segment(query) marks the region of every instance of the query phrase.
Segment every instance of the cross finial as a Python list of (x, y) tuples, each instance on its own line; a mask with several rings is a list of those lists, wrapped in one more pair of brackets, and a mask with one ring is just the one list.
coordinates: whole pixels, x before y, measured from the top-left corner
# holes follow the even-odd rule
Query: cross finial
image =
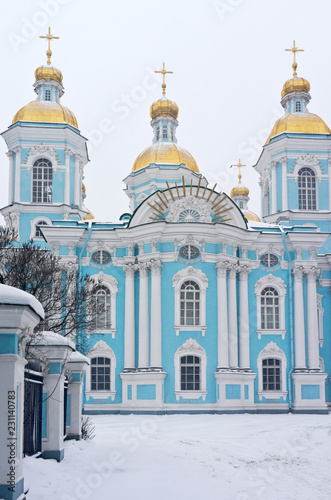
[(165, 69), (165, 64), (163, 61), (163, 69), (161, 70), (155, 70), (155, 73), (161, 73), (163, 76), (162, 91), (162, 95), (165, 96), (166, 94), (166, 90), (165, 75), (168, 74), (172, 74), (173, 72)]
[(50, 65), (51, 63), (51, 58), (52, 52), (50, 49), (50, 41), (54, 39), (59, 39), (59, 37), (56, 37), (51, 34), (51, 29), (49, 26), (48, 34), (45, 36), (40, 36), (40, 38), (44, 38), (48, 40), (48, 50), (46, 51), (47, 59), (47, 64)]
[(242, 164), (240, 159), (239, 158), (238, 164), (233, 165), (232, 164), (230, 168), (234, 167), (238, 167), (239, 171), (238, 175), (239, 183), (240, 185), (241, 183), (241, 177), (242, 179), (241, 168), (247, 165)]
[(293, 41), (293, 47), (292, 47), (289, 49), (285, 49), (285, 51), (290, 51), (292, 52), (294, 57), (294, 61), (292, 65), (293, 71), (293, 76), (297, 76), (297, 72), (296, 71), (297, 67), (296, 56), (296, 52), (300, 52), (305, 50), (303, 49), (299, 49), (299, 48), (295, 46), (295, 41)]

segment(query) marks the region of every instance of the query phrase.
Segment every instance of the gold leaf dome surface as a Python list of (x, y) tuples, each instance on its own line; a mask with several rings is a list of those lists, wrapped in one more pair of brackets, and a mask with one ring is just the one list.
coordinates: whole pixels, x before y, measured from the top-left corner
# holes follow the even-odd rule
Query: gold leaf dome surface
[(147, 148), (138, 156), (134, 163), (132, 170), (133, 172), (148, 166), (150, 163), (165, 164), (172, 164), (177, 165), (184, 164), (189, 169), (199, 174), (199, 169), (197, 164), (192, 155), (188, 151), (172, 142), (158, 142)]
[(62, 72), (58, 69), (52, 66), (41, 66), (36, 69), (35, 74), (36, 81), (43, 80), (53, 80), (61, 84), (62, 84), (63, 77)]
[(170, 100), (164, 96), (163, 97), (159, 99), (153, 103), (152, 104), (150, 108), (150, 115), (152, 119), (153, 119), (159, 116), (170, 116), (176, 119), (178, 118), (178, 114), (179, 110), (178, 106), (175, 102)]
[(261, 220), (258, 215), (253, 212), (249, 210), (243, 210), (243, 213), (247, 220), (250, 221), (257, 222), (261, 222)]
[(329, 128), (321, 118), (315, 114), (311, 113), (289, 113), (277, 120), (266, 142), (267, 145), (272, 138), (282, 133), (287, 132), (291, 133), (312, 134), (331, 134), (331, 132)]
[(63, 106), (57, 102), (52, 102), (35, 100), (20, 109), (14, 116), (12, 123), (19, 121), (38, 122), (68, 123), (78, 129), (78, 124), (75, 115), (67, 107)]
[(246, 187), (242, 185), (238, 185), (231, 190), (230, 195), (231, 199), (234, 196), (248, 196), (249, 194), (249, 189)]
[(284, 96), (293, 92), (306, 92), (308, 93), (310, 89), (310, 85), (309, 81), (301, 77), (294, 76), (294, 77), (288, 80), (284, 83), (283, 88), (281, 94), (282, 99)]
[(84, 218), (84, 220), (94, 220), (95, 218), (93, 214), (88, 208), (84, 207), (85, 211), (86, 209), (88, 213), (87, 214)]

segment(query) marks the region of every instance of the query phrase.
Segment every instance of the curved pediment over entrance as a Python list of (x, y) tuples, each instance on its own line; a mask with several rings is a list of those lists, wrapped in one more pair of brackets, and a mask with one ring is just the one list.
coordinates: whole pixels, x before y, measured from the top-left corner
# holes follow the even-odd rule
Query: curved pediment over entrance
[(216, 184), (213, 189), (199, 185), (186, 184), (183, 178), (182, 183), (171, 187), (167, 184), (167, 188), (162, 190), (158, 190), (152, 194), (137, 207), (132, 216), (129, 226), (132, 227), (148, 223), (154, 223), (164, 221), (170, 223), (183, 223), (188, 222), (193, 223), (224, 224), (224, 223), (245, 229), (247, 225), (243, 214), (235, 203), (225, 193), (215, 191)]

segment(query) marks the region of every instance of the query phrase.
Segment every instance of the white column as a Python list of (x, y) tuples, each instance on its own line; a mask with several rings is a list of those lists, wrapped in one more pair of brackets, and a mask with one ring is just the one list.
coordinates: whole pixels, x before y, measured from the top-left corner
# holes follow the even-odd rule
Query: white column
[(227, 308), (228, 304), (227, 297), (227, 264), (224, 262), (220, 262), (216, 264), (217, 274), (217, 292), (218, 314), (218, 368), (224, 369), (229, 368), (228, 334), (229, 336), (228, 327), (228, 319)]
[(306, 369), (305, 350), (305, 334), (304, 315), (303, 292), (303, 271), (300, 267), (293, 270), (294, 278), (294, 328), (295, 350), (295, 369), (297, 370)]
[(260, 188), (260, 206), (261, 220), (263, 219), (264, 199), (263, 186), (262, 181), (260, 176), (259, 183), (258, 181)]
[(288, 209), (287, 186), (287, 159), (286, 157), (282, 157), (280, 161), (282, 168), (282, 210), (284, 211)]
[(249, 333), (249, 319), (248, 296), (248, 275), (250, 271), (249, 267), (246, 265), (240, 267), (239, 282), (239, 365), (241, 369), (248, 370), (250, 369), (250, 356)]
[(9, 180), (8, 199), (8, 204), (10, 205), (14, 201), (13, 197), (14, 177), (13, 158), (13, 151), (9, 151), (6, 153), (9, 158)]
[(14, 201), (19, 202), (20, 200), (20, 181), (21, 161), (21, 150), (22, 149), (19, 148), (15, 149), (15, 197)]
[(272, 212), (273, 214), (277, 213), (277, 189), (276, 170), (276, 166), (277, 164), (274, 160), (272, 163), (271, 161), (272, 180)]
[(67, 150), (65, 150), (65, 178), (64, 197), (64, 203), (68, 205), (70, 205), (70, 152)]
[(151, 366), (154, 368), (162, 368), (162, 360), (161, 343), (162, 339), (161, 332), (161, 271), (162, 263), (154, 259), (151, 264)]
[(66, 370), (68, 373), (69, 378), (68, 391), (67, 415), (70, 410), (70, 419), (69, 426), (66, 426), (66, 431), (68, 438), (79, 440), (81, 439), (81, 429), (82, 407), (82, 396), (83, 378), (85, 370), (90, 363), (89, 359), (77, 351), (76, 351), (71, 354), (68, 362), (66, 364)]
[(80, 202), (80, 194), (81, 188), (80, 183), (81, 185), (80, 165), (80, 155), (76, 153), (75, 158), (75, 176), (74, 197), (74, 204), (80, 207), (81, 203)]
[(319, 274), (319, 270), (315, 267), (313, 267), (305, 271), (307, 275), (307, 319), (308, 341), (308, 363), (309, 369), (318, 370), (319, 368), (319, 350), (318, 327), (317, 299), (316, 292), (316, 279)]
[(140, 281), (139, 309), (139, 340), (138, 363), (139, 368), (145, 368), (149, 366), (149, 312), (148, 308), (149, 304), (148, 297), (148, 263), (139, 263)]
[(129, 370), (135, 369), (135, 319), (134, 280), (135, 268), (134, 264), (128, 264), (123, 267), (126, 274), (125, 287), (125, 315), (124, 338), (124, 369)]
[(228, 281), (228, 314), (229, 336), (229, 360), (230, 368), (238, 368), (238, 339), (237, 316), (237, 303), (236, 280), (237, 265), (233, 264), (229, 266)]

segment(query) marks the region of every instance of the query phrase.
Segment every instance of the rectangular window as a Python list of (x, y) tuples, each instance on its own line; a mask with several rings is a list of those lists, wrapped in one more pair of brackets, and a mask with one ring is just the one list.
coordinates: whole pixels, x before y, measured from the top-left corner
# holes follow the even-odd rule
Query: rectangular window
[(196, 356), (188, 355), (190, 356), (183, 356), (181, 359), (181, 390), (196, 391), (200, 390), (200, 358)]
[(91, 390), (110, 390), (110, 359), (101, 357), (91, 359)]
[(297, 112), (301, 112), (301, 103), (300, 101), (296, 101), (295, 104), (295, 111)]
[(168, 129), (167, 125), (163, 125), (163, 130), (162, 128), (163, 132), (162, 135), (163, 139), (167, 139), (168, 137)]
[(268, 391), (272, 391), (281, 390), (281, 374), (280, 376), (281, 363), (279, 359), (267, 358), (269, 359), (264, 359), (262, 364), (263, 370), (263, 390)]
[(46, 91), (45, 89), (45, 101), (51, 101), (51, 90), (47, 89)]

